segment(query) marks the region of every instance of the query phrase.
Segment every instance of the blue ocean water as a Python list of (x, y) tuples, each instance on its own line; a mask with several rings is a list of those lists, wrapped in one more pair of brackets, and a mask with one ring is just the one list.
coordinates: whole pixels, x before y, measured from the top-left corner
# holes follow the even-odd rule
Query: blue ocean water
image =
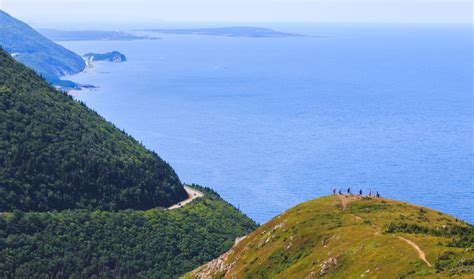
[(72, 80), (101, 86), (97, 91), (82, 91), (75, 96), (155, 151), (172, 165), (184, 182), (209, 186), (258, 222), (264, 222), (296, 204), (331, 192), (333, 187), (379, 191), (383, 196), (406, 201), (440, 210), (474, 223), (473, 154), (473, 36), (472, 27), (459, 25), (386, 25), (377, 27), (368, 25), (316, 25), (308, 26), (276, 26), (278, 30), (322, 36), (324, 38), (236, 38), (186, 35), (161, 35), (163, 41), (65, 42), (65, 46), (79, 53), (119, 50), (130, 59), (124, 64), (97, 63), (89, 73), (73, 76)]

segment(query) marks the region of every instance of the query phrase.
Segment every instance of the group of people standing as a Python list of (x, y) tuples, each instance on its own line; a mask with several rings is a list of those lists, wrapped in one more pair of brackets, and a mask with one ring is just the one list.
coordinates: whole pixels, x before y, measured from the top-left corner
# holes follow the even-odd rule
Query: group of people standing
[[(380, 195), (378, 191), (377, 190), (375, 194), (372, 194), (372, 190), (370, 188), (368, 195), (369, 197), (373, 196), (379, 198), (380, 198)], [(343, 194), (341, 189), (337, 190), (336, 188), (333, 188), (333, 193), (334, 195), (338, 194), (341, 195)], [(351, 192), (351, 188), (347, 188), (347, 194), (352, 195), (354, 194)], [(361, 196), (363, 195), (363, 191), (361, 188), (359, 191), (359, 195)]]

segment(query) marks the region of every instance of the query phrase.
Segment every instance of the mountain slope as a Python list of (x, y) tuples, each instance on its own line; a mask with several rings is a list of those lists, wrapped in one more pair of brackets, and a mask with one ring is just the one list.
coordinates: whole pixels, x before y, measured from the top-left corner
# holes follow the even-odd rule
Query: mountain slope
[(415, 277), (442, 278), (453, 276), (457, 278), (471, 278), (474, 273), (474, 227), (445, 214), (405, 203), (386, 199), (335, 196), (321, 198), (296, 206), (262, 226), (238, 243), (229, 251), (217, 259), (187, 274), (184, 278), (370, 278), (411, 278)]
[(235, 239), (256, 229), (256, 224), (234, 207), (224, 201), (212, 190), (192, 185), (204, 194), (182, 208), (168, 210), (156, 207), (166, 207), (188, 197), (172, 168), (158, 157), (82, 104), (55, 90), (31, 70), (11, 58), (9, 54), (0, 49), (0, 278), (174, 278), (216, 257), (231, 247)]
[(71, 210), (60, 212), (26, 213), (18, 212), (0, 215), (0, 278), (174, 278), (206, 262), (222, 253), (231, 247), (235, 238), (247, 234), (256, 228), (256, 224), (233, 207), (222, 200), (218, 195), (207, 189), (197, 188), (205, 194), (183, 208), (169, 211), (158, 209), (143, 211), (130, 210), (115, 212), (76, 210)]
[(29, 211), (41, 211), (80, 208), (113, 210), (120, 209), (147, 209), (160, 206), (166, 207), (187, 197), (179, 179), (171, 167), (154, 153), (147, 150), (132, 138), (119, 130), (82, 104), (75, 101), (67, 95), (57, 92), (31, 70), (14, 60), (4, 51), (0, 49), (0, 211), (24, 210)]
[(8, 52), (14, 55), (16, 59), (31, 68), (51, 82), (60, 82), (59, 77), (80, 72), (86, 67), (85, 61), (80, 56), (53, 42), (42, 35), (26, 24), (14, 18), (0, 9), (0, 46)]

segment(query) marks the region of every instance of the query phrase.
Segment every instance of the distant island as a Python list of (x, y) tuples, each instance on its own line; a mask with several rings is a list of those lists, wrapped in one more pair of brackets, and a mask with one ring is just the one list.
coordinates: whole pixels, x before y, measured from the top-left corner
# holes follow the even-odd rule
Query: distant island
[(119, 41), (142, 40), (156, 40), (161, 38), (135, 35), (130, 33), (125, 32), (109, 31), (86, 30), (78, 31), (67, 31), (52, 29), (39, 29), (39, 32), (51, 40), (56, 41), (78, 41), (95, 40), (110, 41), (114, 40)]
[(118, 63), (127, 61), (127, 59), (125, 55), (117, 51), (114, 51), (102, 54), (94, 53), (88, 53), (83, 56), (87, 59), (87, 61), (91, 62), (96, 61), (103, 61), (116, 62)]
[(218, 28), (209, 28), (187, 29), (150, 29), (138, 30), (136, 31), (154, 32), (166, 34), (191, 35), (203, 35), (214, 36), (237, 37), (267, 38), (282, 37), (308, 37), (305, 35), (297, 34), (281, 32), (274, 30), (266, 28), (252, 27), (220, 27)]

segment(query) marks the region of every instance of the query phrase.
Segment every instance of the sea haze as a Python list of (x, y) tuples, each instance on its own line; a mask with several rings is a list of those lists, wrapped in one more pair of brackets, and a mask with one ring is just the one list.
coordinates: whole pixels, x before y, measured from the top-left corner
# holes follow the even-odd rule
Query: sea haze
[(383, 196), (414, 203), (440, 210), (474, 223), (473, 191), (472, 27), (465, 25), (398, 25), (373, 26), (326, 25), (294, 26), (268, 26), (280, 31), (321, 37), (256, 38), (155, 34), (163, 40), (61, 42), (76, 53), (119, 51), (128, 57), (127, 63), (96, 63), (88, 73), (67, 77), (75, 81), (100, 86), (98, 90), (75, 93), (76, 97), (155, 151), (172, 165), (184, 182), (195, 183), (211, 187), (258, 222), (264, 222), (294, 205), (319, 196), (330, 194), (333, 188), (379, 191)]

